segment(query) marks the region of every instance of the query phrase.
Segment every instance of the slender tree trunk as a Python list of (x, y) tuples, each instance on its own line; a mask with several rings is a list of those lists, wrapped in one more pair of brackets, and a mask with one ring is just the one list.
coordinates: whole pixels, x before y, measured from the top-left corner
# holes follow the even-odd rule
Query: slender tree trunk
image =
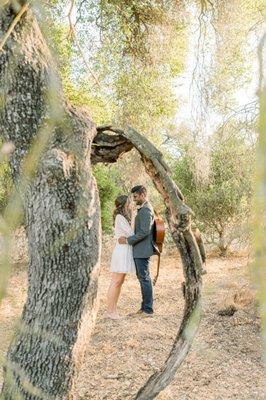
[[(28, 294), (21, 321), (8, 352), (2, 395), (2, 399), (37, 399), (62, 398), (68, 393), (77, 360), (90, 332), (95, 313), (95, 305), (101, 241), (99, 202), (97, 189), (91, 171), (91, 144), (96, 134), (96, 129), (92, 122), (65, 103), (60, 84), (57, 79), (56, 70), (33, 15), (30, 11), (23, 16), (0, 54), (0, 81), (2, 106), (0, 112), (1, 135), (8, 141), (15, 143), (15, 150), (11, 158), (12, 174), (22, 197), (29, 247), (29, 279)], [(42, 145), (43, 151), (34, 171), (30, 171), (32, 166), (24, 159), (29, 155), (30, 147), (38, 140), (37, 148)], [(10, 5), (0, 12), (0, 32), (5, 33), (14, 18), (14, 11)], [(24, 186), (19, 185), (24, 179)], [(19, 176), (23, 170), (24, 176)]]
[(226, 257), (227, 253), (228, 247), (226, 244), (225, 237), (224, 238), (224, 233), (223, 231), (219, 231), (219, 238), (218, 247), (220, 251), (220, 256), (222, 257)]

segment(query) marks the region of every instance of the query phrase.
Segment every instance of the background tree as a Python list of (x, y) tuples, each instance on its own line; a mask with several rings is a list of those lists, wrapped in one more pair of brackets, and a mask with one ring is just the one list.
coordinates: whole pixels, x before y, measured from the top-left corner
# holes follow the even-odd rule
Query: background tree
[[(174, 150), (171, 154), (173, 158), (173, 167), (176, 171), (176, 179), (183, 181), (182, 188), (191, 207), (197, 211), (198, 222), (205, 233), (205, 241), (213, 242), (219, 246), (221, 254), (225, 253), (231, 241), (247, 243), (250, 221), (250, 201), (252, 193), (251, 179), (253, 171), (254, 157), (257, 134), (258, 103), (255, 94), (256, 82), (251, 78), (256, 62), (256, 49), (266, 11), (264, 2), (232, 2), (222, 1), (215, 5), (205, 2), (199, 21), (199, 34), (192, 43), (196, 48), (190, 97), (194, 99), (190, 121), (183, 121), (171, 141)], [(208, 209), (204, 225), (200, 216), (205, 214)], [(179, 112), (178, 117), (183, 118)]]
[(205, 233), (205, 237), (208, 242), (218, 247), (222, 256), (226, 255), (229, 249), (231, 244), (235, 241), (247, 240), (249, 230), (249, 226), (248, 222), (250, 213), (252, 190), (252, 179), (254, 167), (254, 146), (247, 143), (242, 139), (231, 134), (230, 129), (226, 135), (219, 132), (213, 137), (210, 146), (210, 160), (209, 171), (207, 180), (202, 179), (202, 175), (198, 176), (194, 160), (193, 153), (198, 151), (195, 145), (194, 150), (185, 148), (183, 153), (173, 165), (174, 173), (174, 179), (178, 182), (187, 202), (192, 205), (196, 215), (196, 221), (201, 231)]

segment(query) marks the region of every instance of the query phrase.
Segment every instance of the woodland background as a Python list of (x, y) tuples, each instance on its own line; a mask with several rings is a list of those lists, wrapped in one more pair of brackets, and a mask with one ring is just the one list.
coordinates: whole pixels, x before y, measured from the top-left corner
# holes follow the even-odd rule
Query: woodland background
[[(264, 0), (176, 1), (121, 1), (115, 0), (83, 1), (65, 1), (33, 2), (33, 6), (43, 33), (59, 69), (65, 95), (70, 103), (85, 110), (97, 125), (109, 124), (121, 127), (132, 126), (151, 140), (162, 153), (171, 170), (173, 178), (185, 196), (186, 202), (195, 213), (194, 222), (202, 231), (209, 255), (204, 292), (204, 317), (199, 336), (185, 365), (171, 387), (161, 394), (161, 399), (174, 399), (181, 393), (183, 399), (204, 399), (227, 399), (263, 399), (264, 394), (260, 339), (260, 328), (256, 297), (256, 271), (253, 267), (252, 247), (256, 188), (258, 177), (258, 139), (260, 91), (264, 81), (263, 77), (265, 49), (258, 55), (258, 48), (265, 29), (266, 4)], [(103, 270), (100, 282), (101, 307), (95, 333), (87, 353), (87, 360), (81, 369), (75, 388), (75, 399), (129, 399), (148, 376), (162, 364), (170, 346), (176, 324), (175, 304), (181, 318), (182, 294), (170, 289), (182, 280), (180, 271), (176, 272), (174, 262), (178, 258), (170, 235), (167, 231), (163, 271), (156, 294), (157, 298), (158, 316), (143, 332), (142, 322), (126, 323), (127, 336), (122, 336), (122, 353), (120, 353), (122, 326), (109, 325), (104, 316), (105, 294), (109, 279), (109, 259), (112, 249), (112, 213), (116, 196), (122, 193), (129, 193), (132, 186), (142, 184), (148, 187), (149, 197), (156, 211), (164, 217), (165, 208), (162, 200), (146, 173), (136, 150), (131, 150), (113, 164), (98, 164), (93, 167), (100, 195), (103, 236)], [(3, 342), (0, 353), (4, 356), (26, 296), (26, 277), (27, 247), (23, 228), (25, 220), (21, 219), (16, 235), (15, 258), (7, 293), (0, 310)], [(1, 153), (0, 176), (0, 210), (4, 213), (13, 185), (8, 161), (9, 151), (3, 145)], [(125, 311), (135, 307), (136, 281), (129, 280), (121, 305)], [(155, 354), (147, 357), (137, 353), (143, 343), (143, 354), (147, 356), (155, 336), (160, 344)], [(264, 217), (257, 211), (257, 226), (264, 225)], [(112, 342), (104, 335), (107, 328), (111, 332)], [(102, 365), (107, 360), (106, 372), (102, 372)]]
[[(147, 1), (139, 2), (130, 1), (121, 3), (117, 1), (83, 2), (55, 1), (44, 3), (44, 9), (39, 9), (40, 21), (59, 65), (65, 93), (72, 104), (84, 107), (90, 114), (97, 125), (115, 122), (117, 126), (131, 125), (151, 139), (163, 153), (171, 168), (174, 177), (196, 215), (196, 223), (204, 233), (206, 241), (219, 249), (221, 254), (226, 254), (234, 244), (247, 244), (249, 237), (249, 224), (256, 143), (257, 139), (258, 103), (256, 92), (258, 81), (256, 72), (258, 68), (257, 47), (262, 34), (265, 20), (265, 5), (263, 0), (245, 1), (196, 2), (185, 3)], [(103, 230), (106, 234), (112, 232), (112, 215), (114, 200), (119, 193), (128, 193), (134, 183), (139, 182), (149, 187), (151, 199), (157, 211), (163, 214), (163, 204), (145, 173), (136, 153), (131, 152), (114, 165), (97, 165), (94, 170), (100, 192)], [(0, 174), (1, 210), (5, 207), (11, 184), (7, 165), (2, 163)]]

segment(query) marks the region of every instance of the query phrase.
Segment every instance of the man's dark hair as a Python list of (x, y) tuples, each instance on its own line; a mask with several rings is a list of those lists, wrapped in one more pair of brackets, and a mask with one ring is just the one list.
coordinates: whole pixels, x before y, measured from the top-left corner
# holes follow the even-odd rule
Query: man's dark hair
[(138, 185), (136, 186), (131, 189), (131, 193), (135, 193), (142, 194), (146, 195), (147, 193), (147, 189), (142, 185)]

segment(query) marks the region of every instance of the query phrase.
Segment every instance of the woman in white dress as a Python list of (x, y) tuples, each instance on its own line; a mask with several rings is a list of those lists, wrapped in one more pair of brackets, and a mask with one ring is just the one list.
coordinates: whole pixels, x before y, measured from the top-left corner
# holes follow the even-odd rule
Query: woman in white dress
[(114, 232), (116, 240), (116, 244), (112, 254), (110, 272), (111, 270), (111, 280), (107, 296), (107, 306), (108, 304), (107, 312), (109, 317), (113, 319), (118, 319), (122, 318), (117, 311), (117, 305), (122, 285), (124, 282), (126, 274), (132, 273), (136, 273), (132, 247), (128, 244), (119, 244), (118, 240), (121, 236), (128, 237), (134, 234), (134, 231), (131, 225), (131, 217), (132, 211), (129, 197), (125, 195), (120, 195), (115, 201), (115, 208), (113, 216), (114, 220)]

